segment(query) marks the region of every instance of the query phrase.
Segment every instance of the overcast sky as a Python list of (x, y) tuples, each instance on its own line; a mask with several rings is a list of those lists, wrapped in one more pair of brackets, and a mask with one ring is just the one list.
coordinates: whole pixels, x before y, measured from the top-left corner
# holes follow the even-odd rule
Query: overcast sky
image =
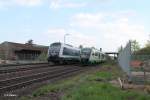
[(97, 48), (103, 48), (104, 51), (116, 51), (120, 45), (125, 45), (129, 39), (135, 39), (140, 42), (141, 46), (145, 43), (148, 38), (150, 31), (150, 27), (149, 29), (150, 23), (150, 0), (0, 0), (0, 42), (7, 41), (23, 43), (30, 39), (34, 39), (34, 43), (48, 45), (53, 42), (57, 42), (58, 41), (63, 42), (64, 34), (71, 34), (66, 37), (66, 43), (77, 46), (81, 44), (84, 46), (94, 46)]

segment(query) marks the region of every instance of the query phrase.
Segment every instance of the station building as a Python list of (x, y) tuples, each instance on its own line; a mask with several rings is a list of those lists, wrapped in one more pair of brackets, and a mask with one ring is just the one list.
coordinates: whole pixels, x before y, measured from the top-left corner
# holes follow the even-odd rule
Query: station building
[(44, 53), (45, 54), (47, 54), (48, 48), (48, 46), (39, 45), (30, 43), (20, 44), (22, 43), (7, 42), (8, 41), (1, 43), (0, 46), (0, 58), (6, 60), (33, 60), (37, 59), (40, 55)]

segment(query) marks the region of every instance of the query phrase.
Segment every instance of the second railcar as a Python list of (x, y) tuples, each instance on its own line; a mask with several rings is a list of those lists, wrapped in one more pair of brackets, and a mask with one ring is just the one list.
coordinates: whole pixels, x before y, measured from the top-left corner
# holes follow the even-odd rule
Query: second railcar
[(106, 60), (105, 55), (104, 53), (97, 49), (93, 48), (83, 48), (81, 51), (81, 60), (82, 64), (97, 64), (105, 61)]

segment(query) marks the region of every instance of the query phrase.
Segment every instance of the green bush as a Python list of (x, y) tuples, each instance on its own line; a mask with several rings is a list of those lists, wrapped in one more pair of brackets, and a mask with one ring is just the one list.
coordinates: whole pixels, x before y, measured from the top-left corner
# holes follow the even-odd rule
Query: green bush
[(46, 53), (41, 53), (37, 59), (37, 60), (42, 61), (47, 61), (47, 57), (48, 57)]

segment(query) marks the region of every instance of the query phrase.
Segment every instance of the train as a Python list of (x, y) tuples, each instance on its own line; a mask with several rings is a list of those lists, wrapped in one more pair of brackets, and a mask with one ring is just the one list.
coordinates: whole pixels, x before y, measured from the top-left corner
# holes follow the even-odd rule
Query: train
[(92, 47), (93, 48), (78, 48), (71, 46), (73, 45), (66, 44), (59, 42), (54, 42), (56, 43), (52, 43), (49, 47), (48, 52), (48, 59), (47, 59), (49, 63), (62, 64), (74, 63), (89, 64), (96, 64), (106, 61), (106, 58), (105, 53), (104, 53), (100, 50), (96, 49)]
[(81, 63), (84, 64), (98, 64), (106, 61), (106, 57), (105, 53), (102, 52), (102, 51), (92, 47), (93, 48), (85, 48), (81, 49)]
[(48, 62), (57, 63), (64, 64), (62, 63), (67, 63), (80, 62), (81, 58), (80, 59), (80, 54), (81, 50), (70, 45), (58, 42), (54, 43), (53, 43), (49, 46), (48, 53)]

